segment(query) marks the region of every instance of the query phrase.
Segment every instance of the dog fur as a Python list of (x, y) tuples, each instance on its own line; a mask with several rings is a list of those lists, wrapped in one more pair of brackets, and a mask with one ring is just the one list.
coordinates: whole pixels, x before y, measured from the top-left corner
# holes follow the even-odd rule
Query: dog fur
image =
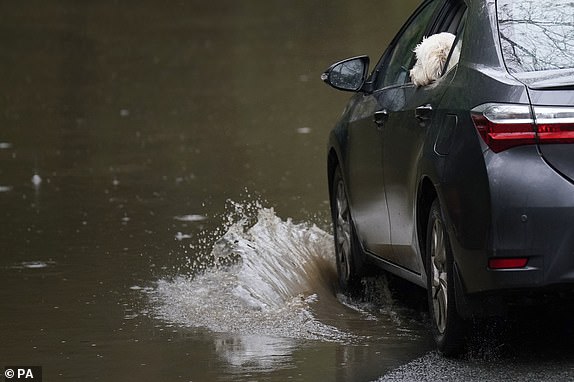
[(412, 81), (417, 87), (427, 85), (432, 83), (442, 75), (444, 65), (447, 59), (455, 38), (452, 33), (443, 32), (426, 37), (415, 47), (414, 52), (416, 56), (416, 62), (414, 66), (410, 71), (410, 76)]

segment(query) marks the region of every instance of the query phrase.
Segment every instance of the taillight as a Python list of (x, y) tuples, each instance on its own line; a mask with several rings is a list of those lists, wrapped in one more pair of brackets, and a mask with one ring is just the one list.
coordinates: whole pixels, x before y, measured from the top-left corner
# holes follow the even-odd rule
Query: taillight
[(526, 267), (528, 262), (528, 258), (491, 258), (488, 262), (488, 268), (493, 269), (518, 269)]
[(534, 109), (536, 123), (538, 130), (539, 143), (574, 143), (574, 108), (564, 107), (547, 107), (535, 106)]
[(519, 104), (505, 104), (489, 103), (478, 106), (471, 110), (471, 116), (475, 126), (484, 141), (493, 152), (498, 153), (515, 146), (532, 144), (567, 143), (574, 143), (574, 108), (566, 107), (535, 106), (533, 118), (529, 105)]
[(483, 104), (471, 110), (471, 116), (476, 128), (484, 141), (493, 152), (497, 153), (512, 147), (516, 146), (536, 143), (536, 136), (533, 119), (531, 115), (529, 105), (495, 104)]

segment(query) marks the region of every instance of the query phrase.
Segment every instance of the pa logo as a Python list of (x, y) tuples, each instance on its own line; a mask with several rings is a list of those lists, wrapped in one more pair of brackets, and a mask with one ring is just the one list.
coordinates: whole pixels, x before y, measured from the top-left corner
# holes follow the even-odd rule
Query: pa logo
[(17, 381), (25, 381), (42, 382), (42, 368), (39, 366), (6, 366), (4, 372), (5, 380), (6, 382)]

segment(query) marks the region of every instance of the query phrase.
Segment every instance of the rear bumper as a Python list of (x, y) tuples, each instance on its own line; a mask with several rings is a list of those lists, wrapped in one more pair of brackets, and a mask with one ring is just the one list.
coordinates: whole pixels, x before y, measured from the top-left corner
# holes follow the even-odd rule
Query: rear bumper
[[(490, 207), (491, 217), (484, 248), (476, 249), (465, 248), (462, 244), (464, 240), (457, 240), (454, 227), (451, 241), (462, 288), (466, 294), (484, 293), (494, 295), (502, 291), (519, 290), (541, 290), (557, 285), (574, 285), (574, 185), (554, 170), (542, 159), (535, 146), (523, 146), (497, 154), (487, 153), (485, 158), (490, 194)], [(527, 257), (528, 261), (526, 268), (493, 270), (488, 268), (488, 260), (492, 258), (511, 258), (514, 257)]]
[[(480, 293), (476, 293), (466, 294), (457, 268), (455, 266), (455, 293), (457, 311), (463, 318), (505, 316), (514, 309), (520, 309), (528, 306), (528, 310), (535, 308), (545, 309), (554, 306), (563, 306), (567, 305), (574, 306), (574, 283), (570, 282), (559, 284), (540, 285), (534, 286), (527, 284), (527, 287), (490, 290)], [(507, 283), (508, 279), (503, 278), (502, 282)], [(522, 285), (524, 280), (518, 280)], [(527, 271), (520, 274), (523, 275), (527, 274)]]

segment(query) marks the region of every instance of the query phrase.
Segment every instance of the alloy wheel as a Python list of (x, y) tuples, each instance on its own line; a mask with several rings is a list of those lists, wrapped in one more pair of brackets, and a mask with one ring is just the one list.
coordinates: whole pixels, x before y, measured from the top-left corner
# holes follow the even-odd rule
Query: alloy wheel
[(448, 287), (445, 234), (443, 224), (439, 219), (435, 219), (433, 223), (431, 237), (431, 270), (432, 268), (431, 293), (435, 321), (438, 330), (441, 334), (445, 332), (447, 324), (448, 300)]
[(343, 181), (339, 181), (337, 185), (336, 196), (337, 215), (335, 220), (336, 228), (336, 251), (338, 258), (338, 263), (340, 278), (348, 281), (351, 277), (351, 267), (350, 263), (351, 247), (351, 222), (349, 208)]

